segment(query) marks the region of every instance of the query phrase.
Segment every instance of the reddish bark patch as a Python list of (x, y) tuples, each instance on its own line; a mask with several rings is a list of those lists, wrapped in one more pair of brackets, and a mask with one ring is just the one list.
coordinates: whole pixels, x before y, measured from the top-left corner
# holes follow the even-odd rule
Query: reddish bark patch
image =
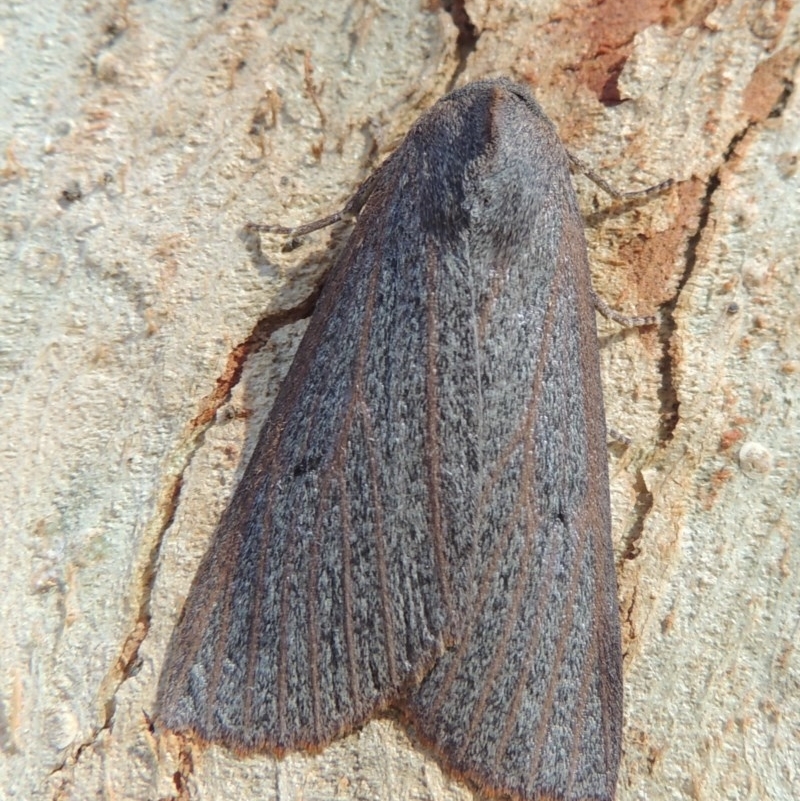
[(782, 95), (788, 90), (791, 84), (791, 78), (797, 59), (796, 50), (787, 48), (779, 51), (774, 55), (759, 64), (754, 71), (743, 97), (743, 110), (747, 116), (749, 122), (760, 122), (767, 118), (774, 108), (778, 105)]
[(683, 262), (689, 238), (696, 233), (706, 187), (704, 182), (695, 179), (678, 185), (668, 191), (678, 193), (678, 210), (672, 223), (668, 229), (653, 233), (640, 233), (621, 245), (619, 252), (620, 258), (631, 267), (631, 280), (637, 280), (639, 298), (645, 299), (648, 304), (659, 305), (669, 300), (675, 293), (675, 262)]

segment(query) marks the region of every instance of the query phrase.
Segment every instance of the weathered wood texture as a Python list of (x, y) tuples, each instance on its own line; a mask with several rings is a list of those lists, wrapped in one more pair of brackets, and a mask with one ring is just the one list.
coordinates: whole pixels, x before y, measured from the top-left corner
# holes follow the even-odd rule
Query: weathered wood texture
[(396, 798), (469, 799), (470, 790), (450, 780), (392, 719), (378, 720), (319, 754), (247, 758), (153, 734), (147, 724), (166, 643), (215, 522), (239, 475), (302, 330), (312, 288), (337, 247), (322, 233), (287, 254), (271, 236), (257, 249), (240, 235), (244, 221), (302, 222), (337, 209), (425, 107), (456, 83), (497, 73), (528, 81), (569, 147), (623, 189), (675, 178), (676, 188), (645, 203), (619, 208), (579, 177), (597, 291), (625, 313), (662, 311), (659, 328), (632, 332), (600, 321), (609, 423), (632, 438), (632, 446), (610, 445), (615, 541), (625, 646), (626, 721), (619, 800), (800, 798), (800, 316), (800, 104), (797, 93), (800, 12), (788, 2), (466, 2), (464, 13), (446, 13), (439, 3), (333, 2), (113, 3), (58, 7), (41, 1), (9, 7), (0, 18), (2, 273), (0, 296), (1, 619), (0, 784), (9, 799)]

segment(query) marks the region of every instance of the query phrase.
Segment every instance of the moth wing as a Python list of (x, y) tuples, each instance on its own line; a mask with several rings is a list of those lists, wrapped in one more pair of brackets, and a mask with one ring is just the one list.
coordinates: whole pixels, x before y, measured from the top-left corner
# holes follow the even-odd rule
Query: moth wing
[[(469, 534), (473, 511), (458, 499), (474, 497), (476, 368), (474, 341), (463, 334), (463, 321), (447, 319), (470, 302), (468, 285), (442, 273), (466, 268), (455, 244), (439, 271), (441, 242), (407, 222), (420, 214), (425, 186), (410, 185), (392, 169), (397, 160), (405, 171), (416, 150), (409, 153), (393, 157), (372, 180), (372, 190), (344, 252), (327, 279), (314, 314), (250, 462), (203, 558), (168, 650), (157, 699), (159, 721), (169, 729), (193, 731), (204, 740), (222, 742), (241, 751), (318, 747), (362, 722), (422, 676), (454, 636), (456, 612), (447, 551), (454, 537), (444, 526)], [(448, 354), (457, 348), (463, 370), (447, 377), (446, 398), (438, 379), (437, 353), (443, 344)], [(446, 451), (438, 443), (454, 442)]]
[[(596, 329), (585, 240), (566, 166), (551, 183), (552, 195), (530, 218), (532, 243), (508, 237), (503, 247), (486, 254), (498, 279), (485, 306), (479, 352), (484, 415), (480, 454), (484, 467), (476, 513), (478, 548), (469, 592), (471, 613), (458, 644), (446, 652), (405, 704), (417, 733), (453, 772), (471, 779), (488, 792), (523, 799), (613, 799), (620, 753), (622, 708), (620, 628), (611, 540), (605, 428)], [(483, 195), (493, 198), (505, 195), (501, 187)], [(545, 181), (543, 168), (528, 179)], [(510, 176), (511, 156), (502, 163)]]

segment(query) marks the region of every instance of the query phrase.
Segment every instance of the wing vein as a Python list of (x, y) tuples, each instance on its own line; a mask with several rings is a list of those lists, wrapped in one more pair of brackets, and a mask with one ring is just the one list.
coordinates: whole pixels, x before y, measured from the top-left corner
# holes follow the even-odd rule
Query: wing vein
[[(517, 614), (525, 593), (525, 585), (530, 571), (531, 553), (534, 543), (534, 538), (528, 532), (520, 562), (523, 566), (521, 573), (517, 580), (512, 599), (511, 606), (506, 614), (499, 645), (486, 671), (482, 682), (483, 688), (471, 716), (470, 724), (459, 751), (459, 758), (462, 758), (472, 740), (474, 733), (482, 719), (489, 696), (494, 687), (494, 681), (506, 659), (508, 646), (510, 640), (517, 622)], [(515, 514), (514, 522), (519, 521), (519, 516)], [(506, 544), (511, 537), (505, 537)], [(530, 526), (525, 527), (530, 533)]]
[(569, 768), (567, 774), (569, 778), (566, 795), (570, 797), (576, 774), (576, 768), (578, 763), (583, 755), (581, 748), (584, 733), (588, 722), (585, 718), (584, 713), (588, 697), (589, 684), (597, 662), (597, 625), (595, 621), (593, 628), (591, 646), (586, 656), (581, 673), (580, 689), (572, 717), (573, 723), (573, 734), (570, 751)]
[(367, 462), (372, 500), (372, 508), (375, 516), (374, 523), (377, 568), (380, 591), (381, 606), (385, 632), (384, 637), (388, 672), (391, 686), (397, 686), (398, 680), (395, 656), (395, 634), (389, 587), (388, 572), (383, 522), (384, 517), (378, 484), (378, 472), (376, 456), (373, 445), (373, 432), (368, 408), (362, 403), (362, 416), (367, 446)]
[(285, 745), (288, 733), (288, 669), (287, 665), (289, 644), (288, 629), (289, 595), (288, 591), (290, 572), (294, 559), (294, 552), (296, 544), (296, 522), (292, 520), (286, 547), (286, 560), (283, 566), (281, 578), (281, 591), (279, 629), (279, 644), (277, 668), (278, 686), (278, 745)]
[[(209, 690), (207, 696), (205, 715), (206, 732), (213, 732), (213, 720), (214, 712), (217, 708), (216, 699), (219, 687), (222, 665), (230, 636), (230, 622), (232, 602), (232, 592), (224, 592), (223, 597), (223, 607), (221, 611), (219, 626), (219, 633), (220, 641), (216, 645), (211, 673), (209, 677)], [(225, 556), (225, 568), (223, 572), (225, 576), (222, 586), (231, 587), (231, 576), (234, 567), (237, 562), (242, 543), (242, 535), (238, 531), (235, 538), (236, 546), (236, 552)]]
[(545, 701), (542, 705), (542, 712), (534, 740), (535, 746), (531, 774), (535, 775), (538, 771), (542, 753), (542, 746), (546, 733), (546, 723), (554, 714), (553, 699), (559, 680), (568, 633), (571, 633), (575, 607), (574, 600), (575, 592), (581, 572), (578, 568), (581, 562), (588, 537), (578, 535), (576, 552), (572, 564), (572, 575), (567, 598), (565, 602), (566, 614), (553, 663), (553, 668), (546, 695)]
[(243, 730), (248, 731), (252, 725), (252, 714), (255, 679), (255, 669), (260, 649), (261, 627), (261, 587), (266, 569), (271, 538), (271, 501), (274, 496), (274, 488), (271, 487), (268, 496), (264, 524), (260, 530), (260, 539), (265, 540), (260, 543), (258, 561), (254, 577), (255, 587), (249, 624), (247, 642), (246, 678), (244, 687), (243, 710)]
[(350, 499), (344, 475), (340, 478), (342, 521), (342, 560), (343, 576), (342, 581), (344, 613), (344, 629), (348, 663), (348, 679), (351, 696), (354, 706), (359, 696), (359, 687), (353, 618), (353, 595), (351, 553), (350, 541), (351, 529), (351, 519), (349, 511)]
[[(559, 296), (560, 283), (564, 280), (563, 271), (556, 271), (552, 281), (552, 286), (547, 305), (540, 342), (539, 356), (532, 382), (531, 401), (524, 422), (525, 437), (534, 439), (538, 408), (538, 402), (542, 395), (541, 386), (545, 368), (549, 356), (556, 315), (556, 303)], [(518, 682), (509, 706), (509, 712), (494, 755), (498, 768), (504, 760), (511, 734), (516, 724), (519, 709), (526, 682), (527, 674), (523, 673)], [(543, 608), (542, 598), (546, 598), (545, 590), (549, 592), (552, 585), (557, 561), (558, 551), (555, 547), (555, 537), (551, 537), (548, 545), (547, 570), (537, 591), (537, 608)], [(541, 629), (541, 614), (536, 616), (536, 626), (530, 637), (524, 658), (522, 662), (523, 668), (529, 664), (539, 642), (542, 628)], [(521, 489), (520, 495), (529, 498), (535, 494), (533, 485)], [(533, 447), (526, 449), (526, 462), (528, 466), (533, 453)], [(511, 456), (511, 452), (508, 448), (501, 458), (501, 464), (506, 462)]]
[(428, 486), (430, 501), (430, 525), (434, 548), (437, 571), (447, 614), (448, 626), (452, 626), (452, 597), (446, 560), (442, 521), (441, 496), (441, 480), (442, 459), (438, 420), (439, 410), (437, 358), (438, 354), (438, 322), (435, 305), (437, 295), (435, 279), (439, 256), (428, 237), (427, 245), (430, 249), (427, 254), (426, 287), (427, 291), (426, 324), (427, 339), (426, 344), (426, 428), (428, 456)]
[[(537, 363), (532, 382), (532, 390), (526, 415), (507, 445), (487, 481), (486, 487), (482, 490), (477, 510), (477, 519), (481, 520), (491, 490), (500, 481), (501, 473), (520, 445), (529, 438), (534, 426), (540, 395), (534, 390), (540, 383), (545, 364), (546, 353), (543, 349)], [(474, 609), (482, 609), (488, 597), (491, 587), (491, 581), (502, 555), (510, 541), (512, 528), (516, 521), (517, 505), (514, 515), (505, 526), (503, 536), (498, 538), (493, 549), (489, 564), (483, 571), (479, 590), (474, 602)], [(443, 702), (457, 674), (474, 633), (476, 618), (474, 618), (464, 635), (457, 652), (452, 659), (430, 712), (432, 717)], [(554, 322), (553, 294), (551, 294), (543, 326), (543, 341), (552, 330)]]

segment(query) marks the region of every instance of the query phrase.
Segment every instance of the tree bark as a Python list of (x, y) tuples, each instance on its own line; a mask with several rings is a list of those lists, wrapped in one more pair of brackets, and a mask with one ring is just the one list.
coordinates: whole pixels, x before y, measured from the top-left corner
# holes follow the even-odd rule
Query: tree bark
[(0, 783), (11, 798), (468, 799), (472, 791), (447, 775), (390, 715), (314, 754), (246, 758), (157, 731), (150, 724), (156, 684), (168, 639), (216, 521), (242, 470), (304, 328), (314, 290), (347, 230), (315, 235), (287, 253), (273, 236), (258, 243), (241, 233), (246, 221), (302, 223), (338, 209), (424, 110), (450, 89), (474, 78), (504, 74), (529, 84), (571, 150), (622, 190), (675, 179), (675, 187), (641, 203), (615, 204), (578, 175), (596, 291), (615, 308), (629, 314), (660, 313), (658, 326), (632, 331), (599, 319), (608, 421), (632, 441), (609, 446), (626, 683), (625, 737), (618, 800), (800, 798), (800, 469), (800, 289), (798, 39), (800, 12), (789, 2), (482, 2), (398, 4), (261, 0), (199, 5), (111, 2), (55, 10), (40, 0), (5, 12), (0, 114), (5, 155), (0, 191), (5, 228), (0, 323), (2, 481), (3, 684), (0, 697)]

